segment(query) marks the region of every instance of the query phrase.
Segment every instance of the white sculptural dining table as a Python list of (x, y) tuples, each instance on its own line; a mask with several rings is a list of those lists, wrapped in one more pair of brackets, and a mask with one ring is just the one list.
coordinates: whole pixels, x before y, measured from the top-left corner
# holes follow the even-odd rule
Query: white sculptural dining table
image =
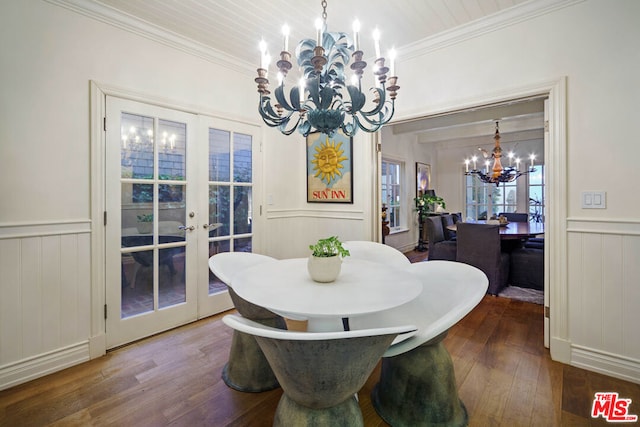
[(416, 298), (422, 291), (422, 285), (419, 279), (408, 271), (389, 265), (346, 257), (342, 264), (341, 272), (336, 281), (329, 283), (319, 283), (312, 280), (307, 272), (307, 258), (287, 259), (264, 263), (251, 267), (235, 275), (232, 280), (232, 287), (237, 294), (248, 301), (291, 319), (308, 320), (308, 331), (337, 331), (343, 328), (343, 319), (374, 313), (402, 305)]

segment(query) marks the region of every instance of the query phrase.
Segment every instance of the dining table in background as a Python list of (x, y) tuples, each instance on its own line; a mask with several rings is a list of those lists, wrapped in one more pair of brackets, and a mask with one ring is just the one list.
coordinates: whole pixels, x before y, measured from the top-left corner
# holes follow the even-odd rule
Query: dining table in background
[(244, 299), (290, 319), (308, 321), (307, 331), (341, 331), (345, 326), (343, 319), (378, 312), (399, 306), (416, 298), (422, 291), (422, 284), (417, 277), (404, 269), (360, 259), (353, 259), (347, 257), (343, 260), (340, 276), (332, 283), (319, 283), (312, 280), (307, 271), (307, 258), (287, 259), (264, 263), (248, 268), (234, 276), (231, 283), (235, 292)]
[[(544, 234), (544, 223), (530, 222), (509, 222), (508, 224), (500, 226), (500, 236), (502, 240), (520, 239), (537, 236), (538, 235)], [(457, 230), (456, 224), (447, 226), (447, 229), (453, 231)], [(476, 221), (472, 223), (483, 224), (487, 224), (487, 221)]]

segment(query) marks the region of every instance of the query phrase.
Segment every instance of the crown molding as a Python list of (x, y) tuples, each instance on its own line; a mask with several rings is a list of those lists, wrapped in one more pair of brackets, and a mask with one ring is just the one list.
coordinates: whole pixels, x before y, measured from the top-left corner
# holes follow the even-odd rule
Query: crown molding
[(586, 0), (532, 0), (501, 11), (491, 15), (434, 35), (402, 47), (398, 52), (404, 60), (415, 58), (434, 51), (514, 25), (585, 1)]
[(86, 0), (44, 0), (48, 3), (62, 7), (96, 20), (146, 38), (224, 67), (243, 73), (252, 74), (255, 67), (248, 63), (237, 59), (220, 51), (140, 19), (103, 4)]

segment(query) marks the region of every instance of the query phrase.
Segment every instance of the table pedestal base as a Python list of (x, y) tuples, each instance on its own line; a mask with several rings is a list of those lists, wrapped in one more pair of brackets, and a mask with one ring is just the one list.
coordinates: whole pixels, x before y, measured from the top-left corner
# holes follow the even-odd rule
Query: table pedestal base
[(436, 426), (465, 426), (469, 423), (466, 409), (458, 396), (452, 360), (442, 342), (447, 332), (410, 351), (394, 357), (383, 357), (382, 361), (380, 382), (376, 385), (372, 393), (372, 403), (378, 414), (389, 424), (395, 427)]
[[(231, 345), (229, 359), (222, 372), (222, 378), (226, 385), (236, 390), (244, 392), (259, 392), (271, 390), (280, 386), (268, 362), (254, 337), (234, 330)], [(287, 329), (283, 318), (264, 308), (255, 305), (241, 298), (233, 289), (229, 287), (229, 294), (237, 310), (242, 316), (265, 325), (282, 329)]]
[(236, 390), (244, 392), (259, 392), (271, 390), (279, 387), (279, 384), (269, 364), (253, 336), (238, 331), (234, 331), (229, 359), (225, 365), (222, 372), (222, 378), (226, 385)]
[(317, 409), (309, 408), (297, 403), (285, 394), (283, 394), (280, 400), (275, 414), (273, 426), (278, 427), (303, 426), (334, 426), (338, 425), (354, 427), (364, 426), (362, 414), (358, 402), (354, 396), (335, 406), (329, 408)]

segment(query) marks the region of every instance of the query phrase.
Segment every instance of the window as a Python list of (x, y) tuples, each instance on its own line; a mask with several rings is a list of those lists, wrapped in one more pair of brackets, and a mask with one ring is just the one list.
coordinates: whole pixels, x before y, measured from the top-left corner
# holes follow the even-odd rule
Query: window
[(474, 176), (466, 176), (466, 188), (465, 217), (474, 220), (485, 220), (494, 215), (497, 215), (503, 212), (516, 212), (518, 199), (517, 182), (508, 183), (504, 183), (499, 186), (491, 184), (486, 184), (482, 182)]
[(400, 162), (383, 159), (381, 175), (382, 202), (388, 207), (387, 212), (387, 218), (391, 230), (397, 229), (401, 227), (402, 210), (401, 201), (401, 186), (404, 164)]
[(473, 176), (466, 176), (465, 201), (465, 218), (473, 220), (485, 220), (493, 215), (497, 215), (502, 212), (522, 212), (528, 209), (530, 222), (544, 222), (544, 165), (536, 165), (536, 171), (528, 174), (528, 187), (524, 183), (520, 185), (520, 194), (524, 193), (526, 188), (527, 193), (520, 202), (520, 209), (518, 209), (518, 184), (524, 177), (510, 183), (504, 183), (499, 186), (484, 183)]
[(545, 191), (544, 174), (544, 165), (540, 164), (535, 166), (535, 171), (529, 174), (529, 220), (532, 222), (544, 222)]

